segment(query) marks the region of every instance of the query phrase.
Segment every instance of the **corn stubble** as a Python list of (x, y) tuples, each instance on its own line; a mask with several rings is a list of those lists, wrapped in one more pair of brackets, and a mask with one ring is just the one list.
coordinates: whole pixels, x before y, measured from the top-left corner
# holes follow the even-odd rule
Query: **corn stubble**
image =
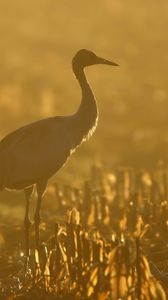
[(11, 289), (6, 296), (1, 281), (1, 288), (4, 299), (70, 299), (127, 300), (147, 300), (154, 299), (167, 300), (166, 292), (168, 285), (168, 245), (166, 237), (168, 233), (168, 170), (161, 162), (155, 170), (150, 172), (145, 170), (136, 173), (132, 168), (121, 168), (113, 172), (106, 173), (99, 167), (94, 166), (91, 171), (91, 179), (83, 184), (83, 188), (79, 189), (68, 186), (62, 187), (54, 184), (55, 194), (58, 205), (58, 212), (65, 214), (68, 210), (66, 221), (55, 225), (52, 235), (47, 242), (41, 244), (39, 251), (31, 248), (31, 256), (29, 270), (26, 274), (21, 269), (18, 274), (19, 285)]

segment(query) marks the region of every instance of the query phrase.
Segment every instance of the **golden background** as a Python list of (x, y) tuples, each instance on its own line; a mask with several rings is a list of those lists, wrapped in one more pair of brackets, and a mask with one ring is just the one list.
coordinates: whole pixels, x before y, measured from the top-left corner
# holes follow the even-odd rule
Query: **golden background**
[[(19, 0), (6, 0), (0, 2), (0, 35), (1, 39), (0, 54), (0, 135), (1, 139), (11, 131), (26, 124), (48, 116), (70, 114), (76, 110), (80, 102), (80, 90), (71, 70), (71, 60), (76, 51), (82, 48), (90, 49), (100, 56), (121, 64), (119, 68), (112, 68), (105, 66), (93, 66), (86, 70), (88, 77), (98, 101), (100, 116), (97, 131), (90, 141), (81, 146), (55, 178), (64, 182), (76, 182), (81, 179), (88, 177), (90, 167), (93, 162), (99, 160), (109, 169), (123, 164), (141, 167), (152, 167), (158, 159), (168, 159), (168, 151), (168, 48), (167, 30), (168, 26), (168, 2), (164, 0), (106, 0), (102, 1), (98, 0), (73, 1), (65, 0), (60, 1), (48, 0), (31, 0), (27, 1)], [(4, 198), (17, 198), (18, 194), (3, 192), (0, 197), (3, 212), (5, 204)]]

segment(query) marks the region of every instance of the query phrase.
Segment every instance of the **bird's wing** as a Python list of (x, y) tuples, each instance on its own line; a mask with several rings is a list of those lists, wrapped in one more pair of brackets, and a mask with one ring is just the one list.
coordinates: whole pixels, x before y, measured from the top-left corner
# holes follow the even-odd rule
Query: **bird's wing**
[(28, 182), (37, 181), (43, 178), (48, 178), (56, 172), (65, 162), (70, 154), (73, 147), (72, 144), (71, 138), (68, 134), (69, 124), (69, 117), (56, 117), (52, 118), (46, 119), (23, 127), (5, 137), (0, 143), (0, 166), (1, 170), (0, 183), (9, 188), (12, 184), (22, 182)]
[[(52, 122), (54, 118), (48, 118), (46, 119), (40, 120), (24, 126), (19, 128), (5, 136), (0, 142), (0, 152), (8, 149), (21, 140), (26, 136), (27, 136), (33, 132), (35, 130), (47, 125), (48, 127), (48, 123), (50, 123)], [(55, 117), (55, 119), (59, 120), (62, 117)]]

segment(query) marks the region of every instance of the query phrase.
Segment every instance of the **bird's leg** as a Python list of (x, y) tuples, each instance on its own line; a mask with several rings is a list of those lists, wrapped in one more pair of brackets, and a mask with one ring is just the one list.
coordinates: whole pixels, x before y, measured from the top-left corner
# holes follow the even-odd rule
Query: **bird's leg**
[(46, 188), (47, 184), (47, 180), (43, 180), (43, 181), (38, 182), (36, 186), (37, 190), (37, 203), (35, 213), (34, 219), (35, 223), (35, 237), (36, 249), (39, 249), (39, 233), (40, 217), (40, 211), (42, 198)]
[(31, 195), (33, 190), (33, 186), (29, 187), (25, 189), (24, 189), (26, 200), (26, 206), (24, 222), (25, 232), (25, 244), (26, 260), (26, 271), (27, 273), (29, 258), (30, 253), (29, 238), (29, 231), (31, 223), (29, 217), (29, 203)]

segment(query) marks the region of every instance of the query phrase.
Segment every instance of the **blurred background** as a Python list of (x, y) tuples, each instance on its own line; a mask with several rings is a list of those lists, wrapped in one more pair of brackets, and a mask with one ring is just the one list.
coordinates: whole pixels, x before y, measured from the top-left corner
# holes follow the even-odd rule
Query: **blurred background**
[[(100, 112), (99, 124), (96, 132), (89, 142), (82, 145), (53, 180), (74, 183), (88, 177), (90, 166), (97, 161), (101, 161), (106, 167), (110, 169), (118, 165), (131, 165), (137, 167), (151, 167), (160, 159), (168, 160), (168, 87), (167, 83), (168, 47), (167, 35), (168, 19), (168, 2), (164, 0), (133, 0), (87, 0), (83, 1), (55, 0), (31, 0), (27, 1), (17, 0), (5, 0), (0, 3), (0, 35), (1, 39), (0, 58), (0, 139), (11, 131), (26, 124), (48, 116), (72, 114), (79, 105), (81, 96), (79, 86), (72, 73), (71, 66), (71, 60), (76, 51), (82, 48), (90, 49), (97, 54), (120, 64), (119, 68), (111, 68), (104, 66), (95, 66), (87, 69), (87, 75), (97, 98)], [(5, 211), (6, 199), (21, 199), (24, 194), (3, 192), (0, 196), (1, 210)]]

